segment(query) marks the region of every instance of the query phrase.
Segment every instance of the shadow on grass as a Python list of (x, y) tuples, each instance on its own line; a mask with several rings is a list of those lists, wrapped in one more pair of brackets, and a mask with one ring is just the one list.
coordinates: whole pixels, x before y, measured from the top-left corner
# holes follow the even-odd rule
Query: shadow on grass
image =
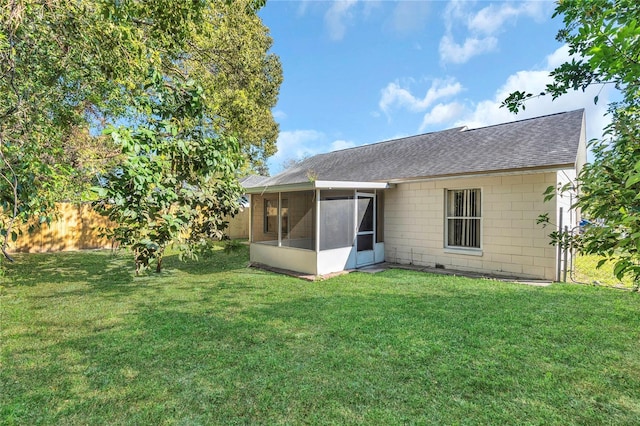
[(43, 347), (33, 343), (11, 352), (0, 374), (4, 390), (0, 406), (19, 423), (131, 423), (334, 423), (338, 424), (459, 423), (603, 423), (636, 424), (640, 419), (640, 380), (637, 357), (639, 321), (636, 306), (617, 295), (606, 297), (595, 289), (572, 290), (568, 287), (529, 289), (499, 284), (467, 291), (464, 279), (453, 285), (425, 281), (422, 289), (412, 282), (424, 279), (420, 275), (394, 273), (380, 276), (380, 280), (405, 277), (406, 282), (396, 282), (395, 295), (377, 283), (360, 290), (342, 289), (342, 281), (304, 285), (292, 280), (274, 290), (260, 283), (247, 284), (239, 277), (197, 289), (198, 295), (180, 293), (147, 303), (137, 301), (105, 327), (82, 322), (71, 337), (59, 329), (42, 337)]
[(15, 263), (5, 263), (6, 271), (2, 284), (6, 286), (36, 286), (43, 283), (58, 284), (88, 283), (94, 290), (108, 289), (113, 290), (119, 287), (124, 291), (133, 283), (142, 284), (170, 278), (176, 272), (192, 275), (205, 275), (247, 268), (248, 260), (248, 248), (241, 247), (239, 251), (229, 254), (219, 250), (197, 261), (189, 260), (181, 261), (176, 253), (165, 257), (163, 264), (163, 272), (156, 274), (154, 265), (139, 276), (135, 277), (132, 255), (126, 251), (112, 252), (108, 250), (34, 254), (17, 254)]
[(6, 264), (5, 282), (10, 285), (23, 286), (34, 286), (44, 283), (58, 283), (62, 284), (84, 282), (99, 286), (104, 285), (118, 285), (127, 284), (132, 281), (131, 269), (127, 264), (128, 259), (121, 254), (108, 251), (84, 251), (82, 252), (48, 253), (36, 254), (22, 254), (16, 255), (16, 262)]
[(201, 275), (219, 272), (224, 272), (233, 270), (246, 268), (248, 264), (249, 254), (248, 246), (242, 245), (235, 251), (228, 253), (221, 249), (216, 250), (209, 254), (200, 256), (197, 260), (189, 260), (191, 259), (180, 260), (179, 254), (171, 254), (164, 257), (163, 264), (163, 268), (168, 271), (175, 270), (191, 275)]

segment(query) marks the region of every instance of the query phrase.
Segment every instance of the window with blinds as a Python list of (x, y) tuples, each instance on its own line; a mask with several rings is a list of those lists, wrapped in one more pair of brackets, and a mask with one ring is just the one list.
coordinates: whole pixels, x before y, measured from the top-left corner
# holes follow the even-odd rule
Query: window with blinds
[(480, 248), (481, 240), (481, 193), (480, 189), (465, 189), (463, 190), (447, 190), (446, 195), (447, 199), (446, 239), (447, 243), (447, 247)]

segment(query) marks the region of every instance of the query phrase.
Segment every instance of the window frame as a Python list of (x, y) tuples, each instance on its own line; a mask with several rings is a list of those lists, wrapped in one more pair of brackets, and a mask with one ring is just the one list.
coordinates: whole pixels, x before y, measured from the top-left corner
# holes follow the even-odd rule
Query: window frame
[[(483, 244), (483, 218), (484, 214), (483, 192), (481, 187), (466, 187), (464, 188), (445, 188), (444, 193), (444, 248), (459, 253), (465, 253), (477, 255), (482, 254)], [(449, 245), (449, 226), (450, 220), (459, 219), (474, 221), (477, 220), (478, 226), (478, 234), (477, 236), (478, 246), (464, 245)], [(476, 216), (465, 215), (461, 216), (450, 215), (449, 206), (450, 208), (450, 196), (455, 193), (463, 191), (477, 191), (477, 195), (479, 198), (477, 212)]]

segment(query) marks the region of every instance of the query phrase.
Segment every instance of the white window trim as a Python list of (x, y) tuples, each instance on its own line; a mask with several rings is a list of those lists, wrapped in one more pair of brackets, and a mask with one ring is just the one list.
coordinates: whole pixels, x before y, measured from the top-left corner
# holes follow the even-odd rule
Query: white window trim
[[(483, 230), (484, 206), (484, 192), (483, 187), (456, 187), (452, 188), (444, 188), (444, 253), (467, 255), (478, 256), (482, 256), (483, 252), (483, 238), (484, 234)], [(474, 217), (474, 219), (478, 219), (480, 224), (480, 247), (450, 246), (448, 243), (448, 227), (449, 219), (455, 219), (455, 216), (449, 217), (448, 214), (448, 205), (449, 201), (448, 196), (449, 191), (464, 190), (476, 189), (480, 191), (480, 217)]]
[(445, 247), (443, 251), (444, 253), (453, 254), (463, 255), (476, 256), (483, 256), (483, 248), (468, 248), (453, 246), (449, 247)]

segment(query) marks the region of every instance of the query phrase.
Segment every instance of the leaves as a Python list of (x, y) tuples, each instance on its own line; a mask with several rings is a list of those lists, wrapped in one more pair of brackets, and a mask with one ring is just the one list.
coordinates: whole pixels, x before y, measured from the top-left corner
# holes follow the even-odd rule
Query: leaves
[[(133, 202), (168, 208), (185, 196), (200, 200), (213, 210), (217, 205), (207, 201), (215, 191), (193, 182), (201, 178), (221, 194), (233, 193), (235, 184), (227, 179), (242, 162), (244, 168), (262, 168), (266, 157), (274, 153), (278, 127), (271, 114), (283, 76), (278, 57), (269, 53), (271, 38), (256, 13), (264, 4), (264, 0), (241, 0), (225, 2), (210, 0), (185, 1), (177, 0), (140, 1), (80, 0), (69, 2), (44, 2), (35, 0), (6, 3), (0, 11), (0, 201), (0, 231), (5, 249), (15, 226), (50, 214), (56, 200), (100, 199), (100, 204), (120, 207), (122, 217), (130, 221), (131, 228), (119, 230), (118, 238), (129, 241), (135, 233), (142, 236), (142, 222), (155, 214), (132, 207)], [(144, 244), (134, 250), (147, 256), (156, 249)], [(110, 183), (121, 182), (123, 191), (112, 191)], [(165, 222), (153, 219), (154, 230)], [(183, 225), (175, 221), (167, 229), (177, 228)]]
[(533, 94), (520, 91), (514, 91), (502, 102), (500, 107), (505, 107), (511, 112), (516, 113), (520, 111), (526, 109), (525, 101), (533, 97)]
[(109, 133), (122, 148), (125, 160), (102, 178), (104, 185), (95, 187), (100, 199), (94, 206), (118, 225), (108, 235), (125, 247), (131, 247), (138, 273), (155, 260), (160, 271), (163, 252), (167, 245), (176, 242), (186, 256), (193, 256), (199, 247), (205, 247), (212, 238), (221, 238), (226, 225), (225, 218), (236, 213), (240, 206), (241, 189), (237, 181), (237, 172), (244, 161), (237, 139), (217, 134), (202, 121), (203, 100), (199, 86), (176, 78), (170, 83), (156, 80), (147, 86), (149, 101), (159, 113), (158, 117), (152, 117), (133, 131), (126, 128), (110, 129)]
[[(640, 3), (634, 0), (559, 1), (553, 17), (562, 16), (564, 27), (558, 32), (557, 39), (569, 46), (569, 53), (575, 57), (550, 72), (553, 81), (544, 91), (555, 99), (572, 90), (583, 90), (592, 85), (613, 84), (622, 93), (622, 101), (608, 105), (612, 122), (605, 130), (605, 139), (590, 141), (589, 147), (593, 154), (593, 162), (584, 166), (578, 176), (579, 196), (575, 206), (588, 218), (599, 226), (588, 226), (571, 244), (585, 252), (618, 259), (614, 270), (618, 278), (628, 274), (640, 284), (640, 55)], [(514, 112), (521, 110), (533, 95), (516, 90), (501, 105)], [(563, 187), (549, 187), (545, 193), (545, 200), (571, 188)], [(563, 236), (551, 234), (551, 239), (557, 244), (565, 244)], [(600, 99), (596, 95), (594, 104)]]

